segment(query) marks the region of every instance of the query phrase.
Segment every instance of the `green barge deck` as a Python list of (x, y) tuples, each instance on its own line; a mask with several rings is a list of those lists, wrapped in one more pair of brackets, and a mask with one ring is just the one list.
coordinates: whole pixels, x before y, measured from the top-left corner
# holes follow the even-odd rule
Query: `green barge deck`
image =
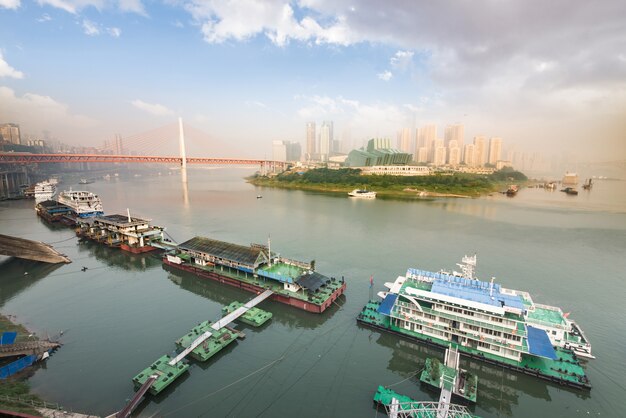
[(143, 370), (132, 379), (134, 385), (136, 390), (140, 388), (152, 376), (157, 376), (156, 379), (149, 388), (149, 392), (153, 395), (157, 395), (187, 370), (190, 365), (180, 362), (173, 366), (168, 364), (172, 357), (165, 355), (158, 359), (147, 368)]
[(191, 329), (189, 333), (178, 339), (175, 343), (178, 348), (183, 349), (190, 347), (193, 342), (200, 336), (210, 330), (212, 335), (208, 338), (200, 345), (190, 353), (191, 357), (198, 361), (205, 362), (227, 346), (235, 341), (238, 337), (242, 337), (244, 334), (226, 327), (216, 331), (210, 327), (214, 324), (209, 321), (205, 321)]
[[(575, 388), (589, 390), (591, 386), (583, 368), (573, 351), (560, 348), (555, 349), (558, 359), (554, 360), (535, 356), (524, 355), (519, 362), (463, 346), (455, 345), (462, 355), (507, 368), (529, 375), (538, 377), (558, 384)], [(367, 303), (357, 318), (357, 322), (363, 325), (399, 335), (408, 339), (444, 349), (449, 346), (451, 342), (434, 337), (427, 336), (392, 325), (388, 317), (377, 312), (381, 302), (373, 300)]]
[[(250, 309), (237, 319), (238, 321), (251, 326), (256, 327), (260, 327), (272, 318), (273, 314), (255, 307)], [(223, 316), (228, 314), (245, 305), (239, 301), (234, 301), (229, 305), (222, 308), (222, 312)]]
[[(456, 370), (441, 363), (438, 359), (432, 358), (428, 358), (425, 363), (424, 368), (420, 376), (420, 381), (425, 384), (440, 390), (443, 386), (448, 385), (447, 389), (452, 392), (452, 394), (465, 402), (476, 403), (477, 399), (477, 377), (461, 369), (458, 374)], [(449, 382), (453, 382), (460, 378), (458, 390)]]

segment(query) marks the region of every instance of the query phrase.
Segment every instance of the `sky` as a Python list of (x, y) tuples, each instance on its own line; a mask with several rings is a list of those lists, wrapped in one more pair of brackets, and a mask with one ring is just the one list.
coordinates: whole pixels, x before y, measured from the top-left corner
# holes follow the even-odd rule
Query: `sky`
[(305, 122), (334, 120), (335, 136), (350, 138), (355, 145), (370, 137), (396, 138), (398, 130), (436, 122), (441, 138), (446, 124), (464, 123), (466, 144), (476, 135), (497, 136), (518, 150), (571, 154), (594, 160), (626, 160), (626, 3), (622, 0), (591, 2), (584, 0), (519, 1), (505, 0), (378, 1), (318, 0), (279, 1), (144, 0), (0, 0), (0, 122), (18, 122), (25, 134), (41, 135), (43, 130), (72, 145), (99, 146), (116, 133), (127, 137), (175, 123), (179, 115), (189, 125), (207, 134), (206, 149), (198, 148), (204, 156), (222, 156), (212, 140), (242, 149), (242, 157), (271, 155), (271, 140), (305, 141)]

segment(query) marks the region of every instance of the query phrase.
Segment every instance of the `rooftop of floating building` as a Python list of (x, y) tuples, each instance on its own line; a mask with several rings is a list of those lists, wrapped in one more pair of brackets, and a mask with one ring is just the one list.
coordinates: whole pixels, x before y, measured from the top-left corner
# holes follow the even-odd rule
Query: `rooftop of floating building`
[(113, 215), (100, 216), (96, 218), (99, 221), (118, 226), (132, 226), (149, 223), (149, 220), (135, 217), (131, 217), (129, 222), (129, 218), (127, 215), (115, 214)]
[(194, 237), (178, 246), (179, 249), (200, 252), (214, 257), (252, 266), (256, 263), (263, 249), (259, 246), (244, 246), (203, 237)]
[(431, 291), (435, 293), (498, 307), (508, 307), (521, 310), (525, 309), (522, 299), (517, 295), (506, 294), (501, 292), (501, 286), (498, 284), (476, 280), (440, 273), (438, 278), (434, 282)]

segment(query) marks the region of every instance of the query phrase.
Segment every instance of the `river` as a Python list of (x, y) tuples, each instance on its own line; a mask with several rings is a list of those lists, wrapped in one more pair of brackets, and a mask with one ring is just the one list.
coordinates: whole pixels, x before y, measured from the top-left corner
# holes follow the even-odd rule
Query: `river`
[[(513, 199), (499, 194), (478, 199), (444, 199), (417, 201), (353, 200), (344, 195), (257, 188), (241, 180), (253, 171), (242, 169), (190, 170), (188, 189), (183, 188), (178, 174), (120, 178), (83, 185), (61, 184), (98, 192), (107, 214), (130, 212), (166, 227), (169, 235), (179, 243), (197, 235), (243, 244), (266, 241), (270, 235), (273, 249), (288, 257), (305, 261), (316, 260), (316, 269), (326, 275), (346, 278), (347, 290), (341, 302), (319, 316), (268, 301), (259, 306), (275, 314), (269, 325), (259, 329), (239, 326), (247, 335), (206, 364), (193, 363), (190, 372), (157, 397), (151, 397), (139, 407), (141, 416), (252, 416), (350, 417), (377, 416), (371, 401), (378, 385), (392, 385), (394, 390), (420, 401), (437, 400), (436, 394), (421, 388), (411, 376), (429, 355), (442, 358), (442, 352), (356, 325), (355, 317), (370, 297), (411, 266), (428, 270), (452, 269), (464, 254), (478, 254), (478, 276), (488, 281), (492, 276), (505, 287), (529, 291), (536, 302), (559, 306), (579, 323), (591, 341), (596, 359), (585, 364), (593, 389), (589, 392), (575, 391), (475, 361), (461, 360), (461, 367), (475, 371), (479, 379), (478, 402), (473, 412), (482, 417), (527, 417), (624, 416), (626, 385), (626, 284), (626, 181), (598, 181), (590, 192), (581, 190), (577, 197), (538, 189), (522, 189)], [(79, 243), (70, 229), (51, 227), (35, 216), (32, 201), (0, 201), (0, 232), (50, 243), (73, 259), (73, 264), (51, 267), (19, 260), (4, 260), (0, 266), (0, 310), (42, 336), (62, 333), (63, 346), (29, 379), (33, 392), (75, 411), (103, 415), (119, 410), (133, 394), (132, 377), (162, 355), (174, 351), (174, 341), (199, 322), (219, 318), (222, 306), (234, 300), (247, 300), (252, 295), (180, 272), (168, 272), (153, 255), (134, 255), (88, 243)], [(371, 274), (375, 278), (372, 291), (368, 285)]]

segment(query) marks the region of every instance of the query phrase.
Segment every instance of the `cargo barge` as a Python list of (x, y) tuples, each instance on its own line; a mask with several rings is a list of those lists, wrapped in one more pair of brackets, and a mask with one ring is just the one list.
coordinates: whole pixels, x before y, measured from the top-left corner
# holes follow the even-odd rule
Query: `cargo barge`
[(186, 271), (202, 277), (258, 294), (268, 289), (273, 291), (272, 300), (314, 313), (320, 313), (328, 309), (335, 300), (346, 291), (345, 281), (325, 276), (315, 271), (314, 262), (308, 263), (287, 259), (272, 251), (269, 245), (253, 244), (246, 246), (200, 237), (195, 237), (179, 245), (176, 249), (165, 254), (163, 260), (164, 264), (175, 269)]
[(56, 201), (52, 200), (46, 200), (41, 202), (37, 203), (35, 209), (38, 216), (50, 223), (62, 222), (68, 216), (72, 215), (72, 209), (65, 205), (61, 204)]

